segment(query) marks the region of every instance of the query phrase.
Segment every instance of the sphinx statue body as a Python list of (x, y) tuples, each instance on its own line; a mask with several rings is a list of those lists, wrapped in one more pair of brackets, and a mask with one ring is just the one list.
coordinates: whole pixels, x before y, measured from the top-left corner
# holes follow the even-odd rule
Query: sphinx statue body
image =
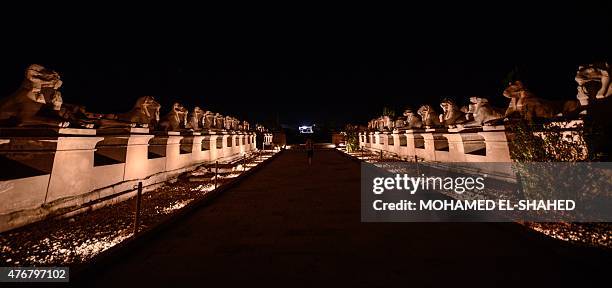
[(179, 131), (183, 129), (186, 129), (188, 124), (187, 120), (188, 112), (186, 108), (179, 103), (175, 102), (172, 107), (168, 114), (165, 115), (160, 122), (159, 125), (160, 130), (165, 131)]
[(225, 124), (224, 121), (225, 117), (218, 113), (215, 116), (215, 128), (218, 129), (223, 129), (225, 128)]
[(444, 112), (439, 115), (439, 120), (441, 124), (447, 127), (450, 127), (467, 122), (467, 121), (464, 111), (463, 113), (453, 100), (448, 98), (441, 101), (440, 106)]
[(512, 118), (519, 117), (531, 121), (538, 119), (548, 119), (561, 116), (566, 117), (570, 117), (580, 112), (580, 102), (577, 100), (572, 100), (552, 101), (536, 97), (532, 92), (527, 89), (521, 81), (510, 82), (508, 87), (504, 90), (503, 95), (511, 100), (505, 114), (505, 117)]
[(59, 89), (63, 84), (58, 73), (37, 64), (32, 64), (26, 69), (24, 79), (17, 91), (7, 98), (0, 100), (0, 126), (40, 126), (67, 127), (71, 124), (60, 116), (60, 112), (63, 101)]
[(385, 115), (386, 116), (382, 116), (383, 126), (382, 131), (389, 131), (393, 130), (395, 126), (395, 122), (391, 116)]
[(422, 124), (421, 117), (410, 108), (407, 108), (403, 113), (403, 114), (406, 118), (406, 123), (405, 127), (408, 129), (418, 129), (422, 127), (423, 126)]
[(189, 113), (189, 120), (187, 123), (187, 127), (188, 129), (192, 129), (194, 131), (201, 131), (203, 128), (203, 122), (204, 112), (200, 107), (196, 106), (193, 110), (192, 113)]
[(210, 111), (206, 111), (204, 114), (202, 122), (203, 122), (203, 128), (206, 129), (211, 129), (215, 128), (215, 113), (214, 113)]
[(400, 116), (399, 118), (398, 116), (394, 122), (394, 129), (405, 129), (406, 125), (406, 117), (404, 116)]
[(137, 99), (133, 107), (130, 111), (124, 113), (110, 114), (102, 115), (99, 120), (99, 127), (102, 128), (125, 127), (137, 127), (135, 126), (155, 128), (160, 121), (160, 111), (161, 105), (155, 100), (153, 96), (142, 96)]
[(239, 127), (240, 125), (240, 120), (234, 117), (232, 117), (232, 122), (231, 122), (232, 124), (231, 125), (232, 129), (237, 131), (239, 130), (243, 130)]
[[(488, 99), (479, 97), (470, 97), (469, 113), (472, 115), (472, 123), (478, 125), (486, 125), (491, 124), (498, 120), (504, 119), (504, 113), (503, 109), (494, 107), (489, 103)], [(469, 120), (467, 116), (465, 120)]]
[(438, 127), (442, 126), (439, 115), (431, 105), (425, 104), (427, 105), (423, 105), (419, 108), (417, 112), (421, 117), (423, 126), (428, 127)]
[(232, 117), (228, 116), (225, 116), (224, 121), (224, 129), (229, 130), (233, 130), (232, 127), (233, 120)]

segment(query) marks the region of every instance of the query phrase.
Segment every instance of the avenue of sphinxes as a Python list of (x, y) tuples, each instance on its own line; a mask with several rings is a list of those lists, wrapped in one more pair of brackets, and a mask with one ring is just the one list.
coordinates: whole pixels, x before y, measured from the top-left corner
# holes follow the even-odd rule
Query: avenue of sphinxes
[[(461, 103), (451, 99), (444, 99), (438, 104), (424, 104), (416, 110), (412, 108), (405, 109), (402, 115), (394, 119), (385, 115), (370, 120), (367, 125), (359, 134), (359, 147), (378, 153), (382, 153), (403, 159), (417, 159), (421, 161), (448, 162), (513, 162), (510, 149), (513, 136), (512, 128), (523, 122), (535, 127), (545, 128), (554, 125), (561, 127), (566, 135), (573, 135), (585, 128), (594, 127), (595, 136), (609, 135), (610, 121), (608, 114), (612, 109), (610, 102), (612, 91), (610, 79), (611, 66), (607, 62), (579, 66), (576, 74), (577, 94), (574, 100), (553, 100), (541, 98), (533, 93), (521, 80), (509, 82), (502, 94), (494, 97), (505, 97), (508, 101), (507, 107), (494, 107), (487, 98), (474, 96)], [(608, 147), (598, 137), (596, 145), (590, 145), (591, 149), (597, 146), (603, 149), (593, 152), (598, 155), (598, 161), (608, 161), (609, 157)], [(511, 175), (513, 171), (495, 171), (503, 174)], [(577, 142), (589, 141), (582, 139), (573, 139)]]
[(142, 96), (136, 99), (132, 109), (108, 114), (98, 113), (77, 103), (64, 103), (61, 92), (62, 86), (71, 84), (62, 82), (61, 74), (34, 63), (26, 69), (23, 81), (15, 93), (0, 100), (0, 153), (3, 167), (12, 167), (4, 170), (0, 184), (0, 232), (73, 210), (89, 203), (131, 191), (136, 183), (142, 182), (147, 191), (203, 164), (230, 160), (271, 145), (272, 135), (267, 132), (254, 130), (250, 123), (232, 116), (226, 116), (198, 107), (186, 107), (177, 101), (170, 107), (162, 107), (153, 96)]

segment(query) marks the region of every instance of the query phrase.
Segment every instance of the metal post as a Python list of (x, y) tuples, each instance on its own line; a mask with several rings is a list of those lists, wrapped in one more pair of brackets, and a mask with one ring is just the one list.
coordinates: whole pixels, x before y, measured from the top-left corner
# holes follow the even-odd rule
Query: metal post
[(218, 181), (218, 161), (216, 161), (215, 164), (215, 177), (214, 186), (216, 190), (218, 183), (217, 185)]
[(134, 228), (133, 234), (136, 235), (138, 232), (139, 228), (140, 216), (141, 207), (142, 189), (142, 182), (139, 182), (138, 184), (136, 200), (136, 211), (135, 215), (133, 228)]

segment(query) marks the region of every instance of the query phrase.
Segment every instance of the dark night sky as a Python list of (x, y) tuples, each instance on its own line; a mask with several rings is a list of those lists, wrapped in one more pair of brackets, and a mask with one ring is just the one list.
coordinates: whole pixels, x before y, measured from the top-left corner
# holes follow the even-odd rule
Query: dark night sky
[(210, 19), (210, 12), (196, 16), (174, 11), (135, 18), (127, 12), (120, 15), (83, 15), (43, 29), (58, 29), (58, 33), (30, 33), (42, 27), (3, 26), (6, 43), (11, 43), (0, 57), (0, 96), (5, 97), (17, 88), (23, 76), (23, 70), (29, 63), (39, 63), (58, 71), (64, 79), (63, 94), (65, 103), (82, 103), (94, 112), (120, 112), (129, 109), (140, 95), (154, 95), (166, 108), (175, 98), (190, 108), (195, 104), (209, 110), (252, 120), (278, 119), (287, 124), (364, 122), (381, 113), (384, 105), (399, 111), (407, 105), (416, 106), (421, 103), (437, 104), (441, 98), (452, 97), (462, 103), (471, 95), (485, 96), (502, 107), (508, 102), (501, 95), (504, 76), (517, 65), (531, 88), (545, 98), (575, 98), (575, 73), (578, 64), (599, 60), (610, 60), (610, 43), (609, 4), (565, 4), (553, 7), (448, 7), (444, 12), (437, 9), (398, 11), (393, 15), (344, 12), (297, 17), (291, 13), (276, 19), (253, 13), (252, 19), (236, 15), (232, 18)]

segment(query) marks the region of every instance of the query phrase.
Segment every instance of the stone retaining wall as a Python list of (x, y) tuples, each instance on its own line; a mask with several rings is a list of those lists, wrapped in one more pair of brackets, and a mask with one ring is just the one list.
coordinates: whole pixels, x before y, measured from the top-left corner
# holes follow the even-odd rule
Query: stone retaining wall
[(53, 216), (79, 209), (89, 203), (103, 199), (113, 199), (112, 195), (125, 194), (107, 203), (119, 201), (129, 198), (130, 194), (124, 192), (133, 190), (135, 185), (140, 181), (150, 190), (162, 183), (207, 162), (221, 161), (242, 155), (247, 152), (256, 150), (256, 133), (248, 131), (163, 132), (151, 134), (147, 128), (116, 129), (101, 130), (64, 128), (58, 129), (36, 129), (2, 128), (0, 132), (0, 159), (3, 170), (8, 172), (0, 178), (0, 232), (5, 231)]

